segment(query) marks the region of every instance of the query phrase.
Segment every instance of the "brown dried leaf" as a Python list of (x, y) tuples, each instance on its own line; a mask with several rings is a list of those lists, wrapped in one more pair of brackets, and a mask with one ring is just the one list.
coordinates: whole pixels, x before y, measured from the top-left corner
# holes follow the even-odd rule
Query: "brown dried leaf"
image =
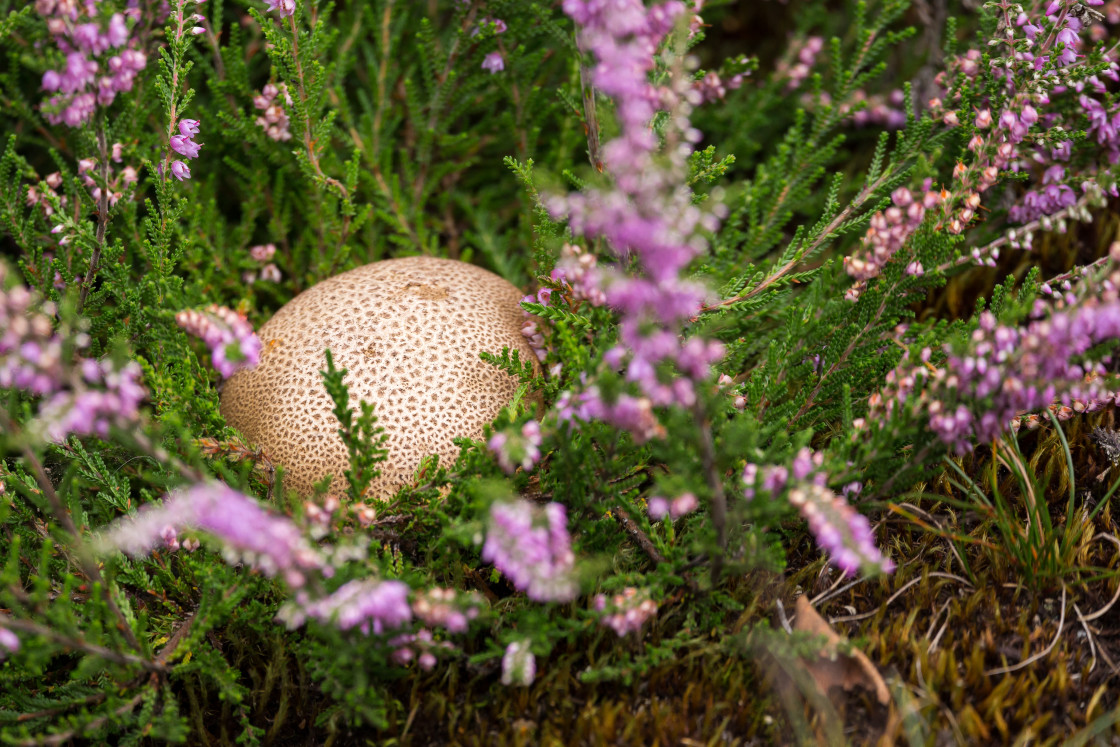
[(862, 688), (872, 691), (881, 704), (886, 705), (890, 702), (890, 693), (884, 680), (872, 662), (859, 650), (851, 649), (849, 653), (841, 653), (839, 644), (845, 642), (816, 611), (803, 594), (796, 602), (796, 618), (792, 629), (825, 637), (827, 641), (816, 659), (806, 662), (806, 668), (822, 694), (827, 695), (831, 687), (838, 686), (847, 691)]

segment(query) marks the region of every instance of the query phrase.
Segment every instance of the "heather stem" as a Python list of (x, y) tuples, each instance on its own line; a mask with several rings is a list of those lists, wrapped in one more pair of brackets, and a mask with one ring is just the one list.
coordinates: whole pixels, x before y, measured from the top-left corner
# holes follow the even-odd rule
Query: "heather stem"
[[(342, 199), (348, 201), (350, 196), (344, 185), (332, 177), (327, 176), (323, 171), (320, 164), (315, 142), (312, 138), (312, 126), (310, 120), (310, 114), (307, 110), (307, 97), (305, 83), (305, 77), (299, 53), (298, 40), (298, 31), (295, 21), (295, 13), (288, 17), (290, 30), (292, 35), (292, 54), (296, 66), (298, 89), (304, 113), (304, 146), (311, 166), (316, 176), (329, 186), (337, 190)], [(343, 241), (347, 232), (349, 221), (349, 216), (344, 216)]]
[(1010, 243), (1012, 233), (1023, 235), (1032, 233), (1043, 227), (1043, 221), (1052, 222), (1058, 221), (1076, 214), (1086, 207), (1093, 198), (1089, 193), (1082, 195), (1074, 204), (1055, 213), (1041, 217), (1010, 230), (1000, 237), (981, 248), (975, 253), (964, 254), (935, 267), (933, 271), (944, 272), (964, 264), (975, 263), (978, 257), (982, 259), (988, 257), (992, 251)]
[[(851, 203), (837, 214), (823, 230), (788, 262), (780, 267), (758, 284), (745, 293), (723, 300), (701, 309), (700, 315), (755, 297), (796, 268), (803, 258), (814, 253), (827, 241), (834, 238), (836, 232), (868, 200), (885, 184), (896, 175), (896, 170), (886, 169), (882, 175), (871, 184), (864, 187)], [(699, 318), (698, 314), (689, 321), (695, 321)]]
[(722, 573), (724, 558), (728, 542), (728, 529), (727, 500), (722, 479), (716, 468), (716, 454), (710, 423), (702, 405), (698, 401), (693, 407), (694, 420), (699, 430), (702, 465), (711, 493), (711, 511), (712, 523), (716, 531), (716, 541), (720, 551), (712, 556), (711, 578), (713, 585), (717, 584)]
[(80, 284), (80, 293), (76, 313), (81, 313), (98, 269), (101, 255), (103, 250), (109, 214), (109, 155), (104, 120), (103, 116), (99, 121), (97, 133), (101, 181), (99, 187), (100, 193), (98, 203), (98, 221), (96, 233), (96, 242), (91, 255), (90, 263), (85, 276)]
[[(584, 108), (584, 116), (589, 158), (592, 164), (600, 174), (603, 170), (603, 166), (595, 99), (595, 90), (591, 82), (591, 71), (582, 59), (579, 68), (582, 97)], [(580, 47), (580, 54), (584, 53), (582, 47)]]

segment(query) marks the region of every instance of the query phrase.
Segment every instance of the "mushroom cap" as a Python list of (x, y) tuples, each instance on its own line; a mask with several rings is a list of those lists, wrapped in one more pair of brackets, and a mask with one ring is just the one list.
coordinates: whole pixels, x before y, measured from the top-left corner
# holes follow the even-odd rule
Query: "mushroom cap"
[(387, 437), (388, 456), (367, 495), (385, 499), (411, 480), (423, 457), (438, 453), (442, 463), (454, 462), (459, 450), (451, 441), (456, 437), (481, 438), (484, 427), (512, 400), (518, 381), (478, 357), (481, 350), (499, 355), (505, 346), (535, 364), (536, 359), (522, 332), (521, 292), (507, 280), (466, 262), (426, 257), (407, 257), (371, 263), (322, 281), (285, 304), (258, 332), (263, 347), (258, 367), (236, 373), (223, 386), (219, 409), (228, 422), (285, 468), (285, 485), (303, 495), (311, 495), (314, 483), (332, 473), (331, 495), (344, 494), (349, 455), (338, 433), (339, 424), (319, 373), (326, 368), (324, 349), (330, 348), (337, 368), (346, 368), (352, 407), (362, 400), (370, 402)]

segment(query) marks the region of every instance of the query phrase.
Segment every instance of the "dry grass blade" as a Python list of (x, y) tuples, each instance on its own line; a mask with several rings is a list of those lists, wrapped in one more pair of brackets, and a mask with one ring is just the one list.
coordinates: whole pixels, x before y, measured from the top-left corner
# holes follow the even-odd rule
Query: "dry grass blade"
[(1063, 583), (1062, 592), (1062, 602), (1058, 629), (1051, 643), (1042, 651), (1014, 665), (984, 671), (984, 676), (991, 676), (1013, 672), (1028, 666), (1032, 663), (1041, 659), (1048, 655), (1056, 645), (1062, 633), (1064, 626), (1067, 592), (1065, 585)]
[[(881, 607), (887, 607), (903, 594), (907, 590), (927, 577), (947, 578), (963, 584), (970, 588), (974, 586), (966, 579), (956, 575), (938, 571), (934, 571), (912, 579), (891, 595)], [(829, 618), (830, 623), (859, 621), (871, 617), (879, 611), (878, 607), (877, 609), (861, 614)]]

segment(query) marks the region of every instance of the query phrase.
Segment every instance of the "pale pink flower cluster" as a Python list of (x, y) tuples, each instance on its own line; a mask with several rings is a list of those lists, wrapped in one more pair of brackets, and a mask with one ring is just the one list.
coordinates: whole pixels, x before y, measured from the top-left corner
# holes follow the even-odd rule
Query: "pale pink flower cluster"
[(412, 613), (428, 627), (442, 627), (452, 633), (465, 633), (470, 621), (478, 617), (482, 603), (477, 594), (459, 592), (453, 589), (434, 588), (418, 594), (412, 605)]
[(678, 519), (696, 510), (699, 506), (699, 502), (696, 496), (689, 491), (669, 500), (661, 496), (656, 496), (649, 498), (647, 505), (648, 516), (655, 521), (660, 520), (667, 516), (674, 520)]
[(269, 282), (279, 282), (282, 278), (282, 273), (276, 264), (270, 261), (277, 251), (274, 243), (267, 244), (250, 247), (249, 252), (250, 256), (253, 260), (263, 264), (259, 272), (248, 271), (242, 274), (242, 279), (247, 286), (255, 283), (258, 279)]
[[(113, 426), (128, 427), (139, 418), (139, 407), (147, 393), (140, 383), (142, 373), (138, 364), (70, 357), (65, 352), (64, 340), (55, 330), (51, 318), (56, 310), (50, 302), (42, 304), (25, 285), (17, 285), (5, 290), (6, 267), (0, 262), (0, 388), (20, 389), (44, 398), (33, 428), (36, 434), (60, 443), (70, 435), (96, 435), (105, 439)], [(89, 343), (88, 335), (77, 333), (72, 341), (79, 351)]]
[(574, 556), (567, 527), (566, 511), (563, 505), (551, 502), (541, 510), (522, 498), (512, 502), (498, 502), (491, 507), (489, 524), (482, 552), (482, 560), (490, 562), (509, 579), (517, 589), (525, 591), (531, 600), (544, 602), (550, 601), (565, 602), (574, 598), (578, 591), (574, 572)]
[(606, 305), (607, 300), (603, 288), (603, 278), (596, 256), (577, 245), (566, 243), (562, 247), (559, 260), (552, 274), (552, 279), (562, 285), (576, 303), (585, 301), (595, 307)]
[[(856, 301), (866, 288), (867, 281), (879, 275), (883, 268), (906, 243), (922, 223), (928, 211), (940, 205), (947, 197), (948, 193), (934, 190), (927, 184), (923, 195), (918, 199), (906, 187), (900, 187), (890, 194), (893, 204), (890, 208), (874, 213), (862, 242), (862, 250), (844, 259), (844, 267), (848, 275), (858, 281), (846, 294), (847, 300)], [(908, 274), (920, 276), (925, 272), (920, 263), (914, 262), (906, 270)]]
[(276, 141), (283, 142), (291, 139), (289, 116), (286, 109), (277, 100), (278, 96), (282, 94), (284, 102), (288, 108), (293, 103), (285, 83), (277, 85), (269, 82), (253, 100), (254, 107), (264, 113), (254, 122), (265, 131), (268, 137)]
[[(111, 165), (108, 171), (110, 180), (106, 186), (108, 191), (108, 202), (109, 206), (115, 206), (123, 195), (124, 190), (138, 181), (138, 173), (134, 167), (130, 165), (121, 169), (119, 173), (115, 173)], [(95, 201), (100, 201), (102, 194), (102, 188), (94, 178), (95, 170), (98, 164), (97, 158), (79, 159), (78, 166), (78, 175), (80, 180), (90, 191), (91, 195)], [(110, 149), (110, 160), (115, 163), (122, 163), (123, 145), (115, 142)]]
[(26, 201), (28, 207), (40, 205), (45, 216), (49, 217), (53, 215), (55, 211), (51, 203), (56, 202), (64, 208), (68, 202), (68, 196), (60, 195), (55, 191), (62, 185), (62, 174), (56, 171), (46, 176), (43, 180), (47, 185), (47, 189), (41, 192), (38, 187), (28, 187)]
[(212, 364), (223, 378), (228, 378), (241, 369), (255, 367), (259, 361), (262, 344), (247, 319), (231, 309), (212, 305), (204, 311), (187, 310), (176, 313), (176, 323), (188, 333), (203, 340), (211, 352)]
[(536, 663), (535, 658), (530, 649), (530, 643), (528, 639), (511, 642), (507, 647), (502, 659), (502, 671), (501, 680), (502, 684), (508, 686), (513, 685), (528, 686), (533, 682), (536, 672)]
[(610, 628), (620, 637), (639, 632), (646, 622), (657, 613), (658, 606), (649, 596), (648, 591), (641, 591), (633, 587), (627, 587), (621, 593), (609, 598), (602, 593), (595, 597), (593, 604), (594, 609), (601, 614), (600, 624)]
[(531, 470), (541, 458), (539, 447), (542, 441), (541, 425), (535, 420), (529, 420), (517, 432), (509, 429), (495, 433), (488, 442), (488, 447), (496, 456), (499, 464), (507, 474), (513, 474), (518, 466), (527, 471)]
[(413, 633), (407, 633), (396, 636), (388, 641), (388, 645), (395, 648), (391, 656), (392, 660), (396, 663), (403, 666), (414, 660), (422, 670), (429, 671), (437, 664), (436, 652), (440, 650), (452, 650), (456, 647), (448, 641), (435, 641), (432, 632), (424, 627)]

